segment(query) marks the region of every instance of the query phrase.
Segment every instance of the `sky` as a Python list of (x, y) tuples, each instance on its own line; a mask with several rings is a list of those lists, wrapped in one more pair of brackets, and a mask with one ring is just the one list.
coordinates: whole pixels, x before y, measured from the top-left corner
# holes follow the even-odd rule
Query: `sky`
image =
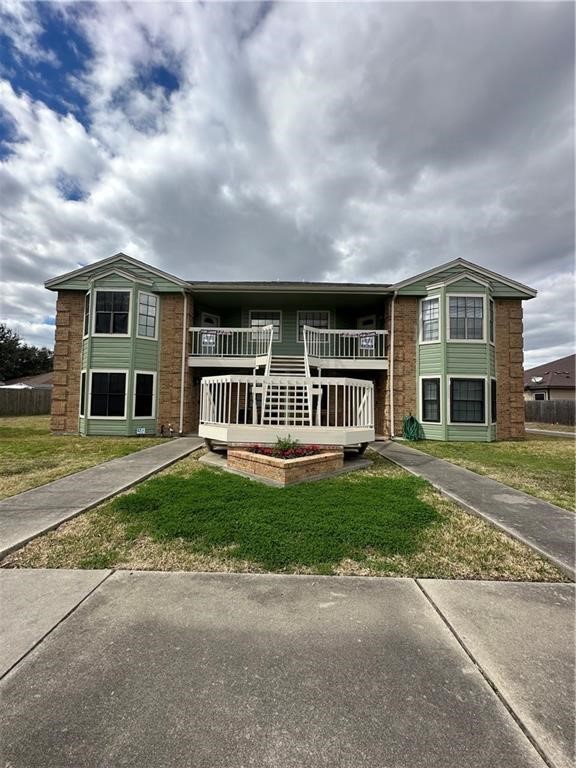
[(44, 280), (121, 252), (189, 280), (269, 279), (394, 282), (460, 256), (538, 289), (538, 298), (525, 302), (525, 364), (527, 368), (574, 352), (574, 5), (569, 2), (274, 3), (32, 2), (0, 0), (0, 316), (29, 343), (53, 346), (55, 295), (43, 288)]

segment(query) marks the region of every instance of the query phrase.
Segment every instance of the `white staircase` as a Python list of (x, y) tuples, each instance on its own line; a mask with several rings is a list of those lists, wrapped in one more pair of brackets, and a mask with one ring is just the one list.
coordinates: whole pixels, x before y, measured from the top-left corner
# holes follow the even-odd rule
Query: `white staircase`
[(271, 355), (266, 371), (266, 375), (273, 376), (305, 377), (310, 375), (309, 367), (305, 356), (289, 356)]

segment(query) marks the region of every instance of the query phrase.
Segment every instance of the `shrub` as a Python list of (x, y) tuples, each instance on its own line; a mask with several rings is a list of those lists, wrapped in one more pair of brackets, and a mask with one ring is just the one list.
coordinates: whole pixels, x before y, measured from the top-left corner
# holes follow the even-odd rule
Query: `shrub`
[(316, 455), (320, 453), (322, 449), (318, 446), (314, 445), (301, 445), (299, 441), (291, 439), (289, 435), (288, 438), (278, 438), (276, 444), (273, 446), (251, 445), (246, 449), (251, 452), (272, 457), (286, 459), (293, 459)]

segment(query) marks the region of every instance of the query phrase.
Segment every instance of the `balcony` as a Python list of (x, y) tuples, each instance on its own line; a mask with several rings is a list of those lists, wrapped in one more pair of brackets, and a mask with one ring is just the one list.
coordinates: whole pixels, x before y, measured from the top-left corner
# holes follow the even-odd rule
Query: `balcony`
[(324, 445), (353, 445), (375, 440), (374, 417), (374, 395), (372, 382), (348, 378), (231, 375), (204, 377), (201, 382), (199, 435), (209, 439), (230, 443), (274, 443), (278, 437), (291, 437), (305, 443)]
[(291, 348), (301, 348), (300, 356), (305, 360), (308, 372), (311, 367), (322, 369), (373, 369), (380, 370), (388, 368), (387, 347), (388, 330), (320, 329), (307, 326), (303, 327), (303, 344), (287, 339), (280, 343), (273, 341), (273, 325), (259, 328), (207, 327), (190, 327), (191, 345), (188, 364), (193, 367), (264, 368), (269, 372), (273, 346), (275, 354), (295, 356), (295, 351), (282, 352), (282, 346), (287, 344)]
[(384, 330), (328, 329), (321, 329), (304, 326), (303, 330), (305, 353), (308, 359), (309, 365), (322, 369), (350, 368), (363, 369), (388, 369), (387, 348), (387, 341), (388, 331)]
[(200, 365), (208, 367), (230, 367), (255, 368), (266, 365), (270, 355), (273, 332), (273, 325), (257, 328), (209, 327), (190, 327), (191, 345), (188, 363), (192, 366)]

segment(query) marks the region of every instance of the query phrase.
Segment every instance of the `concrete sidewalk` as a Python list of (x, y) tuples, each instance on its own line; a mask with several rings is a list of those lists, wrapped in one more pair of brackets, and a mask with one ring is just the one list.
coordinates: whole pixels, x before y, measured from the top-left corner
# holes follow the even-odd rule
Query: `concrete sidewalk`
[(10, 552), (40, 534), (128, 489), (135, 484), (160, 471), (203, 445), (202, 438), (176, 438), (129, 455), (109, 461), (0, 501), (0, 559)]
[(408, 471), (425, 479), (444, 494), (468, 510), (484, 518), (504, 531), (537, 551), (563, 570), (572, 580), (576, 581), (575, 552), (576, 517), (573, 513), (471, 471), (402, 444), (390, 441), (385, 443), (372, 443), (371, 447), (385, 457)]
[(0, 685), (3, 708), (1, 735), (3, 764), (25, 768), (97, 768), (105, 766), (160, 768), (246, 768), (371, 768), (375, 766), (401, 768), (572, 768), (574, 756), (573, 584), (519, 584), (398, 579), (230, 574), (0, 570), (0, 598), (7, 609), (1, 625), (4, 668), (11, 667)]

